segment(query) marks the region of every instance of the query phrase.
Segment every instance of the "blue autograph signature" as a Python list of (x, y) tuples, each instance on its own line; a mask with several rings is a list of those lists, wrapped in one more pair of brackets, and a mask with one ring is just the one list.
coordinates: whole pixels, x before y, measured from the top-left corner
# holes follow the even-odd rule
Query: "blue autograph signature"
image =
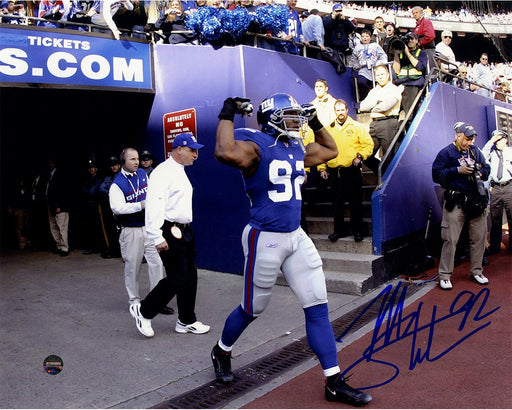
[[(420, 320), (424, 302), (420, 302), (416, 311), (404, 316), (404, 305), (407, 288), (400, 281), (394, 290), (392, 285), (387, 286), (359, 315), (344, 332), (336, 340), (341, 343), (343, 338), (354, 324), (382, 297), (382, 299), (371, 342), (360, 358), (343, 371), (342, 376), (346, 375), (362, 362), (372, 362), (383, 366), (394, 373), (391, 377), (381, 383), (366, 387), (360, 387), (360, 389), (366, 389), (378, 387), (389, 383), (399, 375), (399, 368), (395, 364), (375, 359), (374, 355), (389, 346), (404, 339), (411, 337), (411, 343), (409, 369), (413, 370), (417, 365), (425, 361), (433, 362), (441, 358), (469, 338), (491, 324), (490, 320), (484, 322), (476, 328), (466, 329), (466, 325), (469, 319), (476, 323), (486, 319), (498, 310), (500, 306), (486, 312), (486, 307), (490, 294), (490, 289), (484, 288), (476, 294), (469, 291), (462, 291), (455, 298), (450, 307), (448, 315), (437, 317), (437, 305), (432, 306), (431, 320), (427, 323), (420, 326)], [(437, 355), (433, 353), (434, 331), (437, 324), (456, 317), (460, 338)], [(428, 332), (428, 339), (424, 348), (416, 346), (419, 342), (418, 337), (422, 331)], [(382, 374), (386, 373), (383, 368)]]

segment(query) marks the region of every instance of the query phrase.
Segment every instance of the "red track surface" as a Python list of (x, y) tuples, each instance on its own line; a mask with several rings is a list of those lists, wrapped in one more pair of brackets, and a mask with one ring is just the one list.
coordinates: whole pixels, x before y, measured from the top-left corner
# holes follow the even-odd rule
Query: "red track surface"
[[(452, 279), (453, 291), (443, 291), (437, 286), (405, 309), (402, 315), (403, 324), (399, 333), (403, 334), (411, 319), (403, 319), (408, 315), (418, 316), (418, 327), (431, 324), (434, 310), (437, 323), (397, 341), (396, 328), (388, 344), (381, 340), (375, 344), (374, 350), (381, 349), (372, 355), (372, 359), (388, 363), (388, 365), (364, 360), (348, 373), (353, 373), (349, 384), (357, 388), (385, 383), (379, 387), (365, 390), (373, 396), (373, 401), (365, 408), (512, 408), (512, 258), (502, 246), (502, 254), (489, 256), (490, 265), (484, 268), (484, 273), (490, 280), (489, 286), (482, 286), (472, 281), (469, 275), (469, 260), (456, 267)], [(324, 397), (324, 380), (320, 366), (317, 366), (248, 404), (243, 408), (309, 408), (322, 409), (351, 407), (342, 403), (327, 402)], [(366, 350), (372, 343), (373, 330), (340, 351), (338, 355), (342, 371), (361, 358)], [(457, 304), (451, 309), (461, 313), (450, 315), (450, 308), (458, 297)], [(395, 371), (389, 364), (397, 365), (399, 373), (393, 378)], [(431, 277), (437, 273), (436, 268), (427, 272)], [(425, 360), (414, 360), (418, 352)], [(385, 330), (385, 323), (377, 334), (382, 335)], [(469, 334), (486, 324), (488, 325), (475, 333)], [(468, 338), (458, 344), (464, 337)]]

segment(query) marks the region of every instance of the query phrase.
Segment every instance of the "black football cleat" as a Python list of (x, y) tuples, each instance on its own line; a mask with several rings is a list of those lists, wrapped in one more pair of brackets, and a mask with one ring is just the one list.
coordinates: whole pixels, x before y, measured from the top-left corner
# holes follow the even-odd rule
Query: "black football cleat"
[(213, 364), (216, 377), (217, 380), (226, 383), (233, 382), (234, 376), (231, 370), (231, 352), (227, 352), (223, 350), (216, 343), (211, 352), (211, 357)]
[(334, 380), (334, 382), (330, 383), (326, 380), (325, 392), (325, 396), (328, 401), (335, 401), (345, 403), (354, 406), (359, 407), (369, 403), (372, 399), (371, 395), (354, 389), (347, 384), (345, 379), (340, 376)]

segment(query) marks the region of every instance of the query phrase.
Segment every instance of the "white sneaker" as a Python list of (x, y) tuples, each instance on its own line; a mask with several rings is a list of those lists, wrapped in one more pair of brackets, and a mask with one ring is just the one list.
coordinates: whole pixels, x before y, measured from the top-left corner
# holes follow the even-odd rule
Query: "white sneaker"
[(487, 279), (483, 274), (478, 274), (473, 276), (472, 275), (473, 280), (474, 280), (478, 283), (482, 285), (485, 285), (489, 283), (488, 277)]
[(175, 327), (175, 331), (178, 333), (183, 333), (181, 334), (187, 333), (202, 334), (206, 333), (210, 330), (210, 326), (206, 325), (199, 321), (187, 325), (182, 323), (178, 320), (176, 323)]
[(450, 280), (441, 279), (439, 283), (441, 288), (441, 289), (446, 290), (452, 290), (452, 285)]
[(149, 337), (154, 337), (154, 331), (151, 325), (151, 320), (143, 317), (140, 311), (141, 303), (136, 303), (131, 305), (130, 305), (129, 309), (131, 316), (135, 319), (137, 328), (144, 336)]

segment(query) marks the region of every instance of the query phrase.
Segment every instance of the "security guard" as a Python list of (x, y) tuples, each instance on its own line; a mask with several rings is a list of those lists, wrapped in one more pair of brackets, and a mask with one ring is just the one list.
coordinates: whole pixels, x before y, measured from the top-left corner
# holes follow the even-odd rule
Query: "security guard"
[(151, 151), (147, 150), (143, 150), (141, 153), (140, 160), (140, 164), (141, 168), (145, 171), (148, 176), (149, 177), (154, 168), (153, 167), (153, 155)]

